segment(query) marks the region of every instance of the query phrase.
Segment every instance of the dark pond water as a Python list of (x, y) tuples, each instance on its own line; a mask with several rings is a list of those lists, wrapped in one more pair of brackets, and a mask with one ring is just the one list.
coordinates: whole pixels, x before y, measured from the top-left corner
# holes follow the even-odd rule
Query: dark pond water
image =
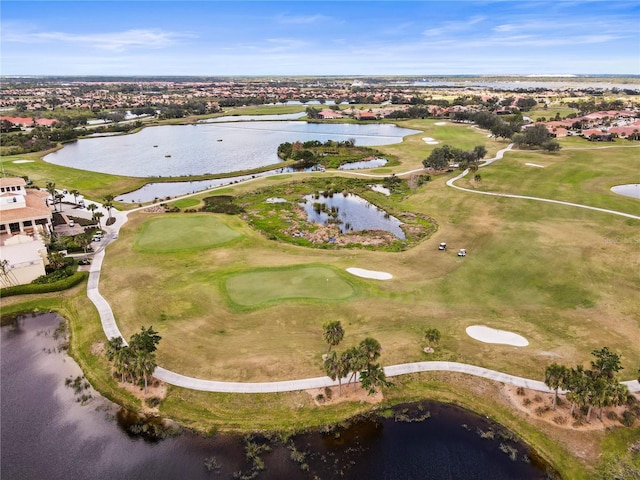
[(138, 177), (159, 177), (226, 173), (257, 168), (282, 162), (277, 156), (277, 146), (284, 142), (318, 140), (323, 142), (329, 140), (344, 141), (354, 137), (357, 144), (367, 146), (392, 144), (401, 142), (404, 136), (419, 132), (386, 124), (318, 124), (299, 121), (233, 121), (235, 122), (147, 127), (135, 134), (107, 137), (82, 139), (66, 145), (61, 149), (44, 157), (45, 161), (59, 165), (97, 172)]
[[(332, 223), (337, 225), (342, 233), (350, 231), (375, 230), (385, 230), (391, 232), (397, 237), (404, 240), (406, 236), (400, 226), (402, 222), (357, 195), (337, 193), (330, 197), (325, 197), (321, 195), (317, 198), (313, 195), (305, 195), (306, 203), (302, 204), (306, 212), (309, 221), (325, 225)], [(322, 209), (318, 208), (317, 204), (324, 205)]]
[[(153, 442), (125, 433), (124, 428), (135, 420), (88, 388), (79, 393), (65, 385), (65, 379), (83, 375), (76, 363), (57, 348), (61, 341), (53, 338), (60, 319), (54, 313), (24, 317), (15, 324), (1, 329), (1, 415), (2, 419), (0, 469), (3, 479), (19, 480), (60, 479), (190, 479), (233, 478), (236, 472), (251, 473), (254, 463), (245, 459), (247, 440), (239, 437), (218, 435), (206, 438), (186, 433)], [(292, 438), (285, 442), (255, 437), (249, 441), (256, 445), (267, 445), (270, 450), (259, 454), (265, 468), (256, 478), (263, 479), (423, 479), (460, 479), (531, 480), (544, 478), (543, 470), (527, 447), (516, 441), (501, 427), (465, 410), (441, 404), (427, 402), (398, 408), (392, 418), (372, 418), (355, 421), (350, 424)], [(78, 401), (82, 395), (91, 396), (83, 405)]]

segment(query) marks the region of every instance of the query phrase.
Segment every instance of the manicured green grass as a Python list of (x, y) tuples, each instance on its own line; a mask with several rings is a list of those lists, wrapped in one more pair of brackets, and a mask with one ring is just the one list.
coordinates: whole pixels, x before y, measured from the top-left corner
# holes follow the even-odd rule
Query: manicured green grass
[(165, 253), (183, 250), (204, 249), (220, 245), (232, 241), (241, 235), (211, 215), (182, 215), (156, 219), (145, 224), (136, 241), (136, 246), (140, 251), (156, 253)]
[[(613, 193), (609, 190), (614, 185), (640, 182), (640, 144), (635, 147), (609, 145), (605, 148), (598, 148), (598, 145), (585, 144), (583, 149), (566, 149), (552, 155), (538, 151), (518, 151), (508, 152), (503, 160), (480, 170), (482, 181), (478, 188), (485, 191), (499, 192), (539, 197), (576, 203), (614, 210), (636, 215), (640, 214), (639, 200)], [(467, 180), (458, 182), (459, 186), (469, 186), (470, 175)], [(526, 165), (528, 163), (544, 166), (544, 168)]]
[(302, 266), (283, 269), (255, 270), (232, 275), (225, 279), (225, 289), (231, 301), (242, 306), (253, 307), (264, 304), (295, 299), (309, 299), (330, 301), (347, 299), (356, 293), (356, 289), (339, 274), (335, 270), (320, 266)]
[[(445, 121), (445, 125), (436, 125), (444, 120), (418, 120), (406, 120), (398, 121), (397, 126), (405, 128), (419, 130), (420, 133), (405, 137), (403, 143), (376, 147), (380, 151), (398, 158), (400, 162), (400, 166), (393, 169), (396, 173), (419, 168), (423, 168), (422, 161), (427, 158), (434, 149), (445, 144), (451, 145), (461, 149), (472, 150), (475, 146), (482, 145), (487, 149), (487, 158), (491, 158), (497, 150), (505, 147), (507, 143), (487, 137), (488, 132), (477, 128), (473, 128), (467, 124), (461, 124)], [(429, 145), (422, 139), (429, 136), (440, 143), (436, 145)]]
[(188, 209), (196, 206), (202, 203), (201, 202), (200, 200), (195, 198), (184, 198), (178, 200), (174, 202), (172, 202), (172, 205), (178, 208), (184, 209)]
[[(54, 182), (57, 188), (77, 189), (83, 195), (92, 200), (101, 201), (103, 197), (107, 195), (136, 190), (145, 184), (148, 180), (130, 177), (124, 177), (87, 171), (54, 165), (41, 160), (42, 152), (1, 157), (0, 160), (6, 175), (27, 176), (33, 181), (34, 185), (44, 188), (47, 182)], [(32, 160), (32, 162), (24, 163), (15, 163), (16, 160)]]

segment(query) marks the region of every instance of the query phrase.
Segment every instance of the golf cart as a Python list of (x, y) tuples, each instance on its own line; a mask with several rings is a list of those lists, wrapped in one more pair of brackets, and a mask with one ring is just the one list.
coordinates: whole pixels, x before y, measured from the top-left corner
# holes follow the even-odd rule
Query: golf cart
[(461, 257), (467, 256), (466, 255), (466, 249), (461, 249), (459, 250), (457, 255)]
[(447, 243), (443, 242), (439, 244), (438, 249), (442, 251), (446, 250)]

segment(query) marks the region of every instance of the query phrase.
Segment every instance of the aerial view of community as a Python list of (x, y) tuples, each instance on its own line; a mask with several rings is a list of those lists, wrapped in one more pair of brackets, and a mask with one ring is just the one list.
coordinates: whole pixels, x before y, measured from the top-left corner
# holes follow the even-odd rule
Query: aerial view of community
[(6, 1), (2, 2), (0, 38), (0, 479), (5, 480), (77, 479), (640, 480), (640, 3), (625, 1), (204, 1)]

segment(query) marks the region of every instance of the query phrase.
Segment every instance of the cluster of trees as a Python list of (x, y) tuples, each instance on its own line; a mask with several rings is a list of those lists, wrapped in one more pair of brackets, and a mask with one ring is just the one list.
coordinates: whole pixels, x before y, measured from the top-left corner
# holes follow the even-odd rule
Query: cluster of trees
[(449, 167), (450, 163), (457, 163), (461, 169), (469, 168), (475, 172), (478, 167), (478, 162), (485, 157), (487, 152), (485, 146), (477, 146), (472, 150), (462, 150), (446, 144), (440, 147), (436, 147), (431, 153), (427, 159), (422, 161), (424, 168), (432, 168), (436, 170), (441, 170)]
[(526, 128), (520, 133), (514, 135), (512, 139), (515, 145), (519, 147), (541, 148), (549, 152), (561, 150), (560, 144), (551, 137), (546, 127), (541, 124), (536, 124), (536, 125)]
[(567, 102), (567, 106), (578, 110), (580, 115), (601, 111), (614, 110), (620, 110), (624, 109), (624, 102), (621, 100), (604, 100), (597, 102), (591, 99), (592, 100), (580, 100)]
[(106, 346), (106, 355), (109, 361), (113, 362), (116, 373), (121, 376), (122, 383), (129, 381), (135, 385), (143, 381), (145, 395), (147, 391), (148, 381), (157, 366), (155, 354), (159, 342), (162, 337), (150, 326), (147, 330), (143, 325), (140, 332), (133, 334), (130, 339), (129, 344), (125, 345), (122, 337), (114, 337), (108, 340)]
[(371, 395), (375, 394), (378, 388), (390, 386), (392, 384), (387, 380), (383, 369), (380, 364), (375, 362), (380, 356), (382, 349), (380, 344), (376, 339), (368, 337), (361, 341), (358, 346), (352, 347), (339, 354), (331, 349), (339, 344), (344, 336), (344, 329), (339, 321), (329, 321), (323, 327), (323, 337), (330, 347), (324, 361), (325, 373), (333, 380), (339, 380), (339, 396), (341, 393), (342, 379), (349, 376), (347, 385), (356, 379), (359, 372), (361, 386)]
[(494, 137), (501, 138), (510, 139), (515, 133), (519, 132), (523, 124), (521, 115), (512, 115), (507, 122), (498, 115), (484, 111), (464, 111), (460, 112), (456, 112), (453, 117), (453, 121), (462, 122), (471, 122), (477, 124), (479, 127), (490, 131)]
[(622, 369), (619, 356), (606, 347), (591, 352), (595, 359), (591, 361), (591, 369), (585, 369), (581, 364), (574, 368), (569, 368), (554, 362), (545, 369), (545, 384), (555, 391), (552, 409), (556, 409), (558, 389), (566, 390), (566, 397), (571, 403), (571, 414), (573, 415), (576, 407), (587, 407), (586, 422), (590, 421), (591, 412), (594, 407), (599, 408), (598, 418), (602, 419), (602, 410), (608, 406), (618, 406), (623, 404), (627, 401), (628, 391), (626, 385), (620, 383), (616, 377), (616, 373)]

